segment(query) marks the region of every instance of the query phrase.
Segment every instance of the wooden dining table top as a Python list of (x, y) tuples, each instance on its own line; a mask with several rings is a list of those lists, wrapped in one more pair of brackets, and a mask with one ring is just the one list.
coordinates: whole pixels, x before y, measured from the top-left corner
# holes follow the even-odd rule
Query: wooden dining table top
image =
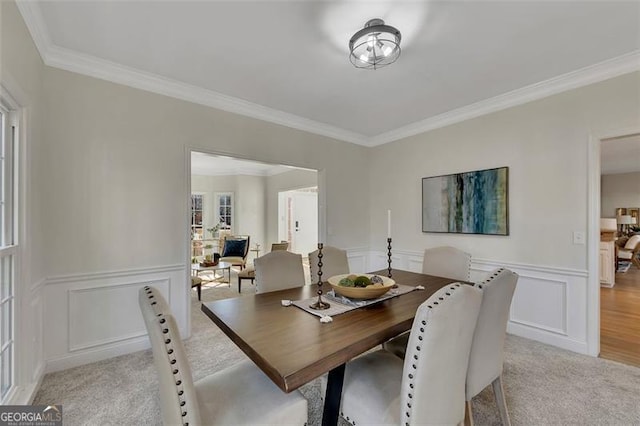
[[(392, 278), (399, 284), (414, 286), (422, 285), (425, 290), (417, 290), (371, 305), (334, 316), (331, 323), (321, 323), (318, 316), (313, 315), (295, 306), (282, 306), (281, 300), (300, 300), (316, 296), (317, 284), (290, 289), (201, 303), (202, 310), (271, 380), (285, 392), (290, 392), (397, 335), (410, 329), (418, 306), (440, 288), (456, 280), (394, 269)], [(385, 271), (377, 271), (381, 275), (387, 275)]]

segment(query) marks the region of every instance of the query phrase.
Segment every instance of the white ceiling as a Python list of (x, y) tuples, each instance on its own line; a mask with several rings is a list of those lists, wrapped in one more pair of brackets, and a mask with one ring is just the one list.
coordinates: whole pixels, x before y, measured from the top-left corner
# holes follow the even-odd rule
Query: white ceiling
[(601, 144), (601, 174), (616, 174), (623, 173), (640, 172), (640, 135), (636, 135), (626, 137), (604, 140)]
[[(371, 146), (634, 70), (640, 68), (640, 2), (632, 1), (382, 1), (258, 1), (25, 1), (17, 2), (46, 64), (166, 94), (352, 142)], [(348, 62), (348, 39), (368, 20), (377, 16), (402, 31), (402, 54), (396, 63), (376, 71), (357, 69)]]
[(191, 152), (191, 175), (215, 176), (238, 175), (267, 176), (271, 176), (293, 170), (296, 168), (287, 166), (270, 164), (253, 161), (243, 160), (231, 157), (214, 155), (197, 152)]

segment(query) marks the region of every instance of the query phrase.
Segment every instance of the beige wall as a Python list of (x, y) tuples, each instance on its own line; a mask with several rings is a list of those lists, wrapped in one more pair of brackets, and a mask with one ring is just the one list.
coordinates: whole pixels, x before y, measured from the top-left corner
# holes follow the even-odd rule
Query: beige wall
[(610, 218), (615, 217), (615, 209), (621, 207), (630, 208), (640, 208), (640, 172), (628, 173), (606, 175), (602, 175), (601, 180), (601, 217), (606, 217)]
[(221, 153), (272, 163), (327, 170), (326, 189), (329, 221), (336, 232), (329, 240), (336, 245), (365, 244), (368, 238), (367, 221), (362, 221), (356, 213), (332, 211), (331, 206), (344, 204), (348, 200), (368, 204), (368, 177), (356, 171), (365, 166), (368, 154), (366, 148), (287, 128), (48, 67), (45, 78), (48, 142), (44, 148), (48, 161), (42, 172), (48, 177), (41, 185), (48, 211), (46, 219), (47, 269), (52, 275), (181, 263), (186, 261), (186, 220), (188, 216), (186, 163), (187, 149)]
[[(587, 270), (587, 245), (573, 245), (572, 231), (587, 232), (587, 152), (590, 135), (598, 136), (612, 131), (640, 126), (640, 73), (636, 72), (613, 79), (391, 143), (373, 149), (369, 175), (370, 179), (371, 245), (382, 251), (386, 228), (386, 210), (392, 209), (394, 248), (419, 251), (431, 246), (452, 245), (468, 251), (476, 258)], [(490, 168), (509, 166), (509, 202), (510, 236), (494, 236), (421, 233), (421, 177)]]

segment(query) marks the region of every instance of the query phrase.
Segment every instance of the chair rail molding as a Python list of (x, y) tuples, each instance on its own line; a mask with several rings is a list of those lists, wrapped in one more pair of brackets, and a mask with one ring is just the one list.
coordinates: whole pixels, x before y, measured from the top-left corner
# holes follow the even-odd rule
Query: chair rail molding
[(174, 264), (150, 267), (98, 272), (69, 274), (47, 278), (41, 288), (44, 301), (42, 323), (44, 339), (44, 350), (45, 372), (57, 371), (148, 348), (149, 343), (138, 305), (138, 290), (145, 285), (154, 285), (162, 292), (174, 312), (183, 336), (187, 336), (189, 294), (187, 290), (187, 264)]
[[(513, 300), (507, 329), (509, 333), (584, 354), (589, 354), (587, 342), (587, 296), (589, 272), (586, 270), (517, 262), (508, 262), (492, 259), (472, 258), (471, 273), (471, 281), (476, 282), (484, 280), (487, 274), (496, 268), (505, 267), (520, 275)], [(392, 267), (419, 273), (422, 269), (423, 252), (417, 251), (395, 249), (392, 256)], [(370, 249), (365, 270), (369, 271), (387, 268), (387, 252)], [(360, 257), (364, 255), (364, 249), (348, 249), (348, 257)]]

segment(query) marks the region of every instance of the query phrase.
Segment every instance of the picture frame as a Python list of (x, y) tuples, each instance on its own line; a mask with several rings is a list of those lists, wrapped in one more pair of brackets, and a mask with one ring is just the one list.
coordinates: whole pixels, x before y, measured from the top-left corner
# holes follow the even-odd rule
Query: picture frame
[(429, 233), (446, 233), (496, 235), (505, 236), (509, 235), (508, 181), (509, 167), (488, 169), (422, 178), (422, 232)]

